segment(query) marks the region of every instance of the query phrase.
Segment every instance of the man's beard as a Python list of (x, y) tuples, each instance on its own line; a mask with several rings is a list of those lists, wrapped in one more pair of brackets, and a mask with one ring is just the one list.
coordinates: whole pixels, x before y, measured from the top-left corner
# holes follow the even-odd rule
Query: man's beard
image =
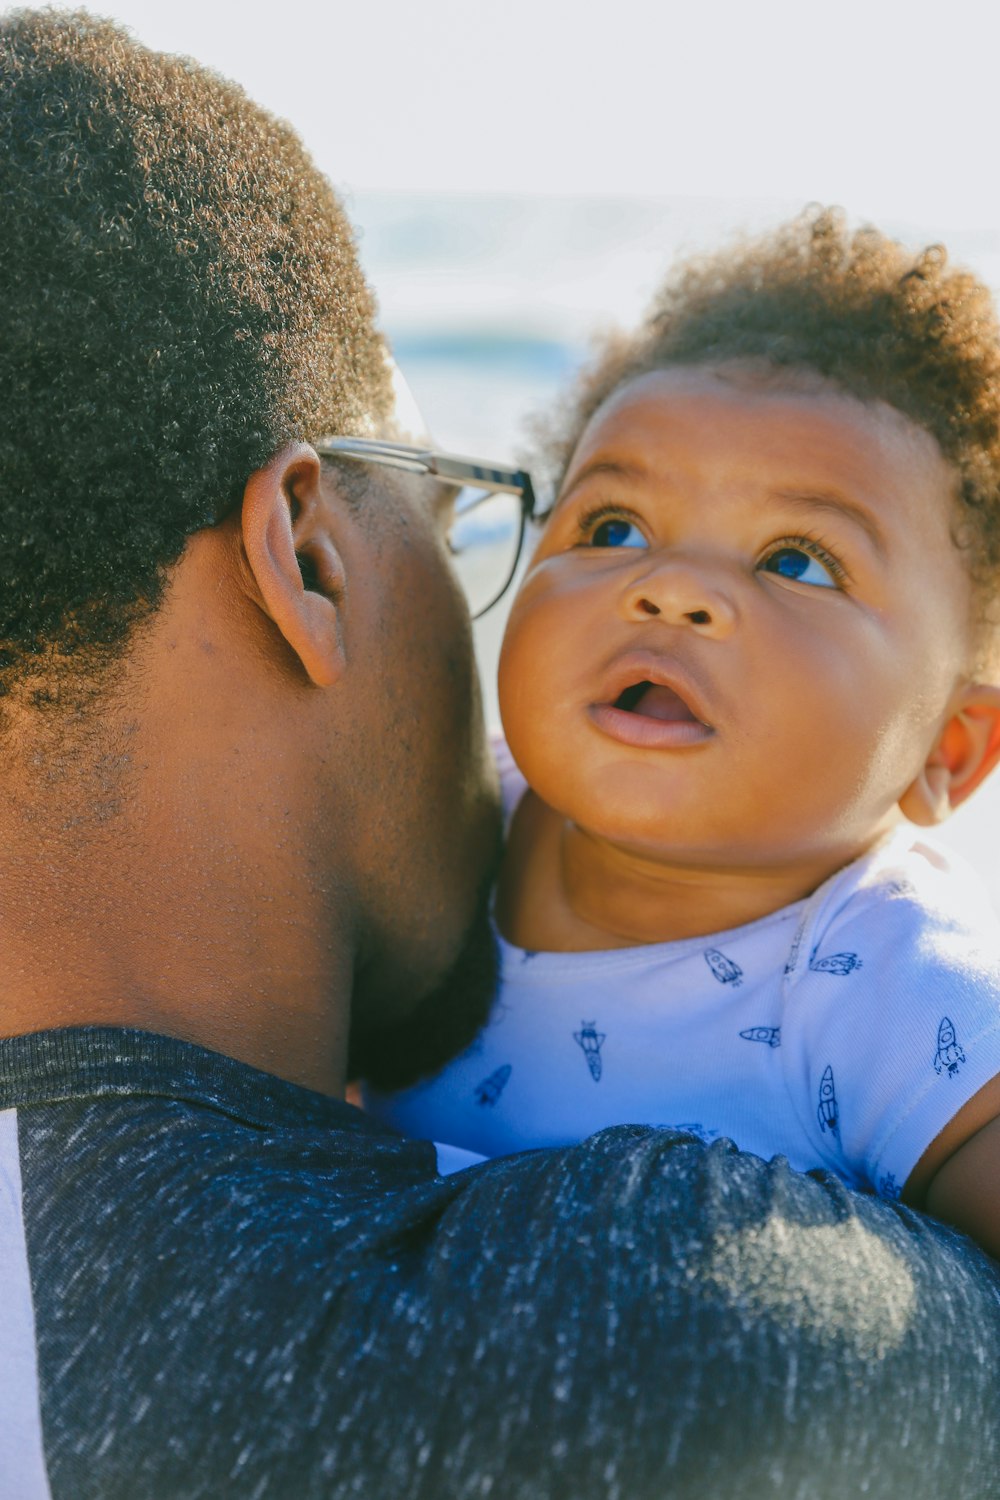
[(499, 961), (497, 945), (490, 918), (490, 889), (486, 887), (457, 958), (441, 982), (398, 1021), (387, 1025), (366, 1025), (364, 1013), (353, 1015), (349, 1041), (348, 1078), (364, 1080), (381, 1091), (392, 1092), (433, 1075), (472, 1041), (487, 1020), (496, 990)]

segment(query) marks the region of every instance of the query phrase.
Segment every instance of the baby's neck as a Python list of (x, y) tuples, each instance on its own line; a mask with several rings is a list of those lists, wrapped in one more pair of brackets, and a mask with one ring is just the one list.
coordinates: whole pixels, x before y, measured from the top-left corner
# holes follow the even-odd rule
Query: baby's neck
[[(588, 951), (625, 947), (704, 936), (745, 925), (806, 897), (834, 872), (864, 852), (864, 848), (828, 850), (814, 857), (799, 857), (785, 864), (751, 868), (673, 863), (598, 838), (568, 822), (529, 792), (515, 814), (498, 888), (497, 917), (501, 933), (517, 946), (536, 951)], [(880, 829), (866, 848), (885, 835)]]

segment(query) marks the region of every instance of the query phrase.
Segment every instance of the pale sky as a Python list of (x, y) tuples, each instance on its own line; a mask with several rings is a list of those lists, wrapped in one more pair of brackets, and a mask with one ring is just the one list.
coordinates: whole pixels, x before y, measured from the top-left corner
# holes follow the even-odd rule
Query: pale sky
[(116, 15), (150, 46), (189, 53), (241, 82), (258, 101), (292, 121), (333, 181), (351, 190), (403, 189), (675, 195), (838, 202), (860, 217), (913, 223), (945, 238), (950, 230), (1000, 228), (998, 58), (1000, 11), (987, 0), (847, 0), (822, 6), (802, 0), (604, 0), (366, 0), (318, 5), (301, 0), (245, 0), (239, 7), (206, 0), (93, 0), (86, 8)]

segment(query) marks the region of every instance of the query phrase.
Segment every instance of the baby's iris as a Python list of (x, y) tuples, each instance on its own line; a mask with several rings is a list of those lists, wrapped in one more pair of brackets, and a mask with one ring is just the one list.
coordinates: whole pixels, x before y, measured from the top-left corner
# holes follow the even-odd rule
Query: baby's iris
[(591, 546), (614, 548), (629, 547), (641, 548), (647, 545), (646, 540), (639, 529), (632, 523), (622, 518), (611, 518), (598, 525), (592, 533)]
[(807, 584), (823, 587), (838, 587), (830, 569), (814, 556), (800, 548), (794, 547), (783, 547), (769, 555), (761, 565), (762, 569), (782, 577)]

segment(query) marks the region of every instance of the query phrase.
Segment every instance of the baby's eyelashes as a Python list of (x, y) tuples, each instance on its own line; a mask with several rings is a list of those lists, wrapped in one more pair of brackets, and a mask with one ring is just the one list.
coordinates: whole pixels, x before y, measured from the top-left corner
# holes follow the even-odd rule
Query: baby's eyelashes
[(847, 581), (847, 570), (826, 547), (809, 538), (785, 539), (769, 550), (759, 564), (759, 570), (784, 579), (811, 586), (834, 589), (841, 588)]
[(587, 509), (576, 520), (577, 545), (599, 548), (646, 548), (649, 543), (637, 516), (619, 506), (605, 504)]

